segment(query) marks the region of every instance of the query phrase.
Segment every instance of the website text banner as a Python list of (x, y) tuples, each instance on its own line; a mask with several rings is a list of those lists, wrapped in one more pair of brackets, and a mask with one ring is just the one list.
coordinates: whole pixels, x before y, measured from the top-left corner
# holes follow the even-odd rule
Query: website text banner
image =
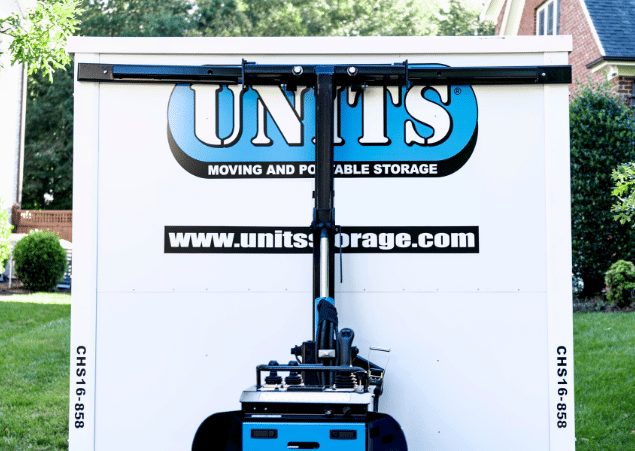
[[(235, 226), (166, 226), (164, 234), (164, 253), (225, 253), (229, 254), (246, 253), (293, 254), (312, 253), (313, 243), (313, 235), (308, 227), (257, 227)], [(354, 227), (341, 227), (341, 233), (336, 233), (334, 246), (344, 253), (446, 253), (465, 254), (479, 253), (479, 226), (415, 227)]]

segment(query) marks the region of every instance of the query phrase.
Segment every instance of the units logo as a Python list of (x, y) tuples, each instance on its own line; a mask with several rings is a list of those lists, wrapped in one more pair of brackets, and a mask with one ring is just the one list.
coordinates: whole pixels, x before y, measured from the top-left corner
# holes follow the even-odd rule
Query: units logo
[[(168, 106), (168, 139), (173, 156), (183, 168), (197, 177), (212, 178), (313, 177), (315, 170), (315, 100), (313, 89), (300, 87), (291, 93), (278, 86), (253, 86), (244, 90), (239, 85), (197, 84), (179, 84), (174, 87)], [(334, 156), (336, 177), (442, 177), (456, 172), (468, 161), (475, 148), (478, 132), (478, 110), (475, 94), (470, 86), (421, 86), (409, 87), (368, 87), (359, 93), (343, 86), (337, 89), (334, 107)]]

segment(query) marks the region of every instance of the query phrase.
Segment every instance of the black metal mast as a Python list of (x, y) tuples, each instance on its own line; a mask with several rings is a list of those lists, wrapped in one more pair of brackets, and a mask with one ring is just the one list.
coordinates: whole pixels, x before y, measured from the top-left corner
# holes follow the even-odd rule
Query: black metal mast
[(333, 80), (334, 66), (317, 66), (316, 71), (316, 82), (315, 86), (316, 110), (315, 197), (315, 206), (312, 225), (314, 249), (313, 290), (313, 299), (328, 297), (334, 298), (334, 250), (333, 241), (335, 228), (334, 223), (334, 186), (333, 182), (334, 166), (333, 148), (334, 120), (334, 87)]

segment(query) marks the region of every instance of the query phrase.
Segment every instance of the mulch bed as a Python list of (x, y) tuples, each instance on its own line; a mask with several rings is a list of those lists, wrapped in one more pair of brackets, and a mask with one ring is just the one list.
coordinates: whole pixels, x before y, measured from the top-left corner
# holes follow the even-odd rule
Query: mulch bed
[[(17, 295), (30, 294), (35, 292), (33, 291), (27, 290), (22, 287), (22, 283), (18, 280), (14, 278), (11, 283), (11, 287), (9, 290), (9, 284), (8, 280), (0, 282), (0, 296), (6, 296)], [(63, 293), (69, 293), (72, 291), (69, 289), (63, 289), (57, 288), (54, 292)]]
[(573, 308), (573, 312), (618, 312), (629, 313), (635, 311), (635, 303), (629, 306), (621, 308), (610, 304), (602, 297), (596, 296), (597, 297), (582, 299), (574, 299)]
[(9, 289), (9, 284), (8, 280), (6, 281), (0, 282), (0, 296), (8, 296), (16, 294), (29, 294), (33, 292), (22, 288), (22, 284), (18, 280), (14, 279), (11, 284), (11, 289)]

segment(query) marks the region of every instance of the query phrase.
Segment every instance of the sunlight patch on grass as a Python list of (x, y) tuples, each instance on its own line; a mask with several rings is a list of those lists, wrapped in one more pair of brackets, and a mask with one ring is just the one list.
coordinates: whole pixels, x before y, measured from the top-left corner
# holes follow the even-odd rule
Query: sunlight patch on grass
[(71, 295), (67, 293), (56, 293), (38, 292), (38, 293), (4, 296), (0, 296), (0, 302), (17, 302), (26, 303), (49, 304), (71, 304)]

